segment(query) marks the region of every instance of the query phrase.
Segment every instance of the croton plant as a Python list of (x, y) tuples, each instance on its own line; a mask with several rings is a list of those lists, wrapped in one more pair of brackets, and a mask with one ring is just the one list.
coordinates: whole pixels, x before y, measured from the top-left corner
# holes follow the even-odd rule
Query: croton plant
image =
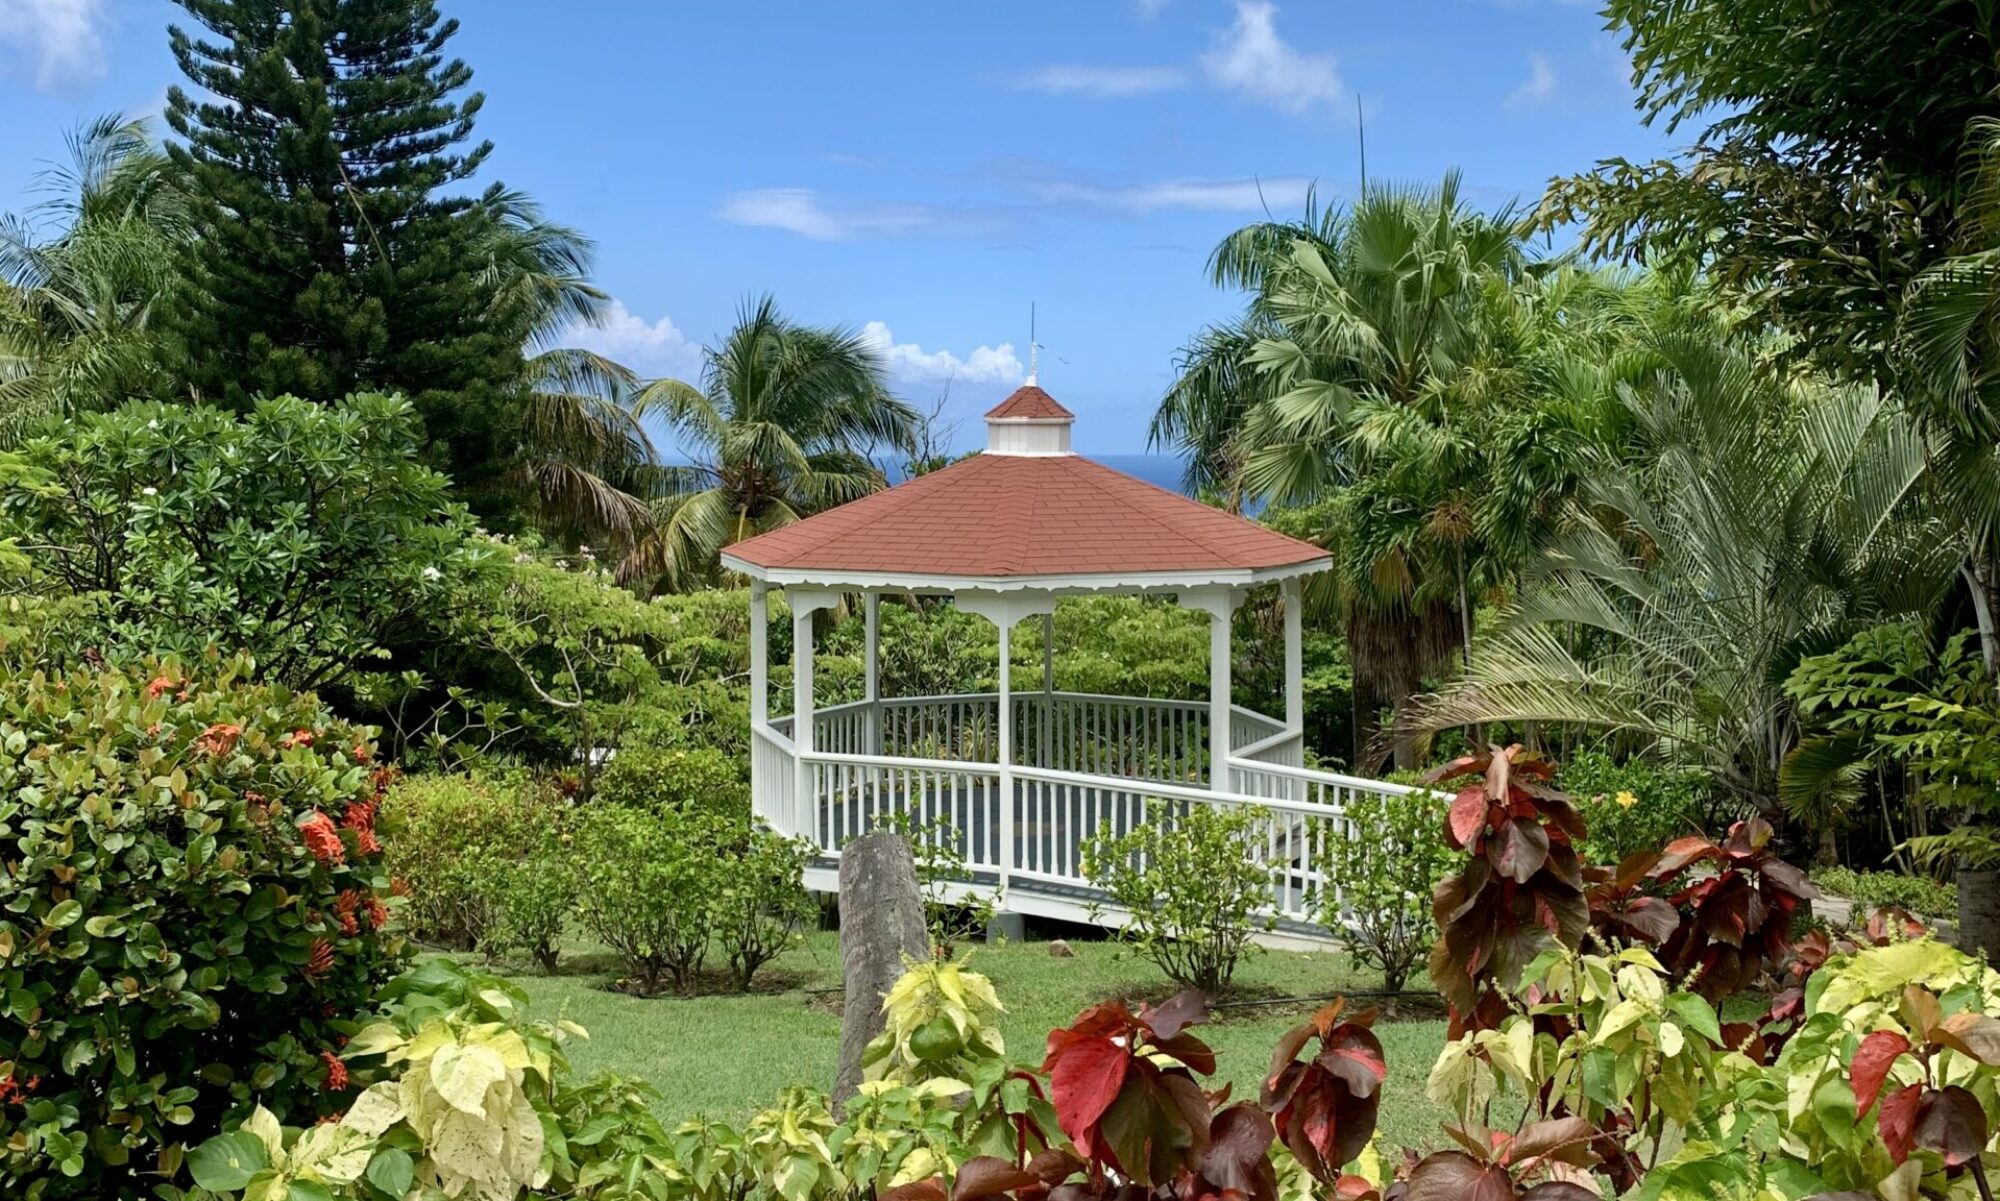
[[(1217, 1054), (1197, 1032), (1210, 1014), (1197, 991), (1151, 1005), (1104, 1002), (1049, 1035), (1039, 1069), (1011, 1063), (990, 1021), (1001, 1009), (988, 981), (956, 964), (918, 963), (886, 999), (887, 1030), (870, 1051), (868, 1081), (838, 1117), (820, 1097), (793, 1090), (741, 1129), (695, 1121), (665, 1135), (635, 1101), (612, 1110), (553, 1075), (518, 1096), (535, 1105), (550, 1150), (494, 1179), (544, 1195), (683, 1201), (1301, 1201), (1590, 1201), (1594, 1198), (1886, 1201), (1987, 1201), (2000, 1099), (2000, 975), (1900, 914), (1879, 914), (1854, 938), (1790, 934), (1811, 885), (1772, 853), (1769, 826), (1746, 821), (1718, 840), (1691, 837), (1609, 867), (1579, 862), (1582, 824), (1543, 761), (1512, 747), (1454, 763), (1439, 778), (1460, 781), (1440, 834), (1467, 862), (1434, 897), (1443, 932), (1432, 969), (1452, 1010), (1452, 1036), (1430, 1070), (1426, 1091), (1451, 1117), (1426, 1153), (1386, 1162), (1373, 1143), (1389, 1065), (1371, 1013), (1329, 1004), (1280, 1038), (1254, 1100), (1211, 1086)], [(432, 1146), (425, 1091), (398, 1080), (365, 1093), (403, 1100), (378, 1142), (339, 1147), (344, 1163), (395, 1166), (357, 1179), (349, 1195), (391, 1201), (406, 1178), (450, 1184), (457, 1146)], [(277, 1134), (287, 1165), (341, 1137), (302, 1130)], [(365, 1036), (348, 1050), (365, 1072), (379, 1047)], [(466, 1101), (491, 1117), (491, 1095)], [(212, 1174), (226, 1146), (202, 1157)]]

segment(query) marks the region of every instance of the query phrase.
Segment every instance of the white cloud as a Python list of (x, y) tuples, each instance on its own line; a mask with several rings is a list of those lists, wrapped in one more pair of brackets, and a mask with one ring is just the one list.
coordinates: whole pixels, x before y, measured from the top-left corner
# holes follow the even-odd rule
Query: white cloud
[(893, 374), (908, 379), (933, 380), (959, 380), (971, 383), (1018, 384), (1025, 378), (1025, 369), (1010, 341), (994, 346), (981, 345), (962, 358), (947, 350), (925, 352), (917, 343), (897, 343), (885, 322), (871, 320), (862, 328), (861, 337), (875, 349)]
[(972, 210), (954, 210), (919, 204), (861, 205), (836, 208), (826, 205), (815, 190), (801, 188), (770, 188), (735, 192), (725, 197), (717, 213), (725, 220), (739, 225), (782, 229), (819, 242), (938, 233), (992, 232), (1004, 224), (995, 217)]
[(1103, 186), (1072, 182), (1050, 182), (1039, 189), (1044, 200), (1085, 204), (1143, 215), (1163, 210), (1190, 210), (1220, 212), (1256, 212), (1268, 207), (1287, 210), (1302, 203), (1313, 182), (1305, 177), (1288, 176), (1265, 179), (1208, 180), (1182, 179), (1123, 186)]
[(44, 91), (92, 82), (106, 74), (101, 31), (106, 19), (104, 0), (0, 0), (0, 46), (10, 46), (32, 62), (35, 86)]
[(663, 316), (650, 323), (629, 311), (622, 301), (614, 300), (599, 325), (573, 325), (561, 340), (562, 344), (597, 352), (646, 376), (672, 375), (684, 378), (700, 366), (700, 347), (689, 340), (670, 318)]
[(1298, 113), (1322, 103), (1338, 102), (1344, 90), (1334, 54), (1302, 52), (1285, 41), (1275, 30), (1276, 7), (1267, 0), (1235, 0), (1236, 22), (1200, 60), (1204, 70), (1213, 83), (1284, 111)]
[(1157, 15), (1166, 5), (1169, 0), (1137, 0), (1137, 6), (1142, 16), (1149, 19)]
[(1529, 56), (1530, 73), (1528, 78), (1507, 97), (1505, 103), (1510, 108), (1535, 107), (1546, 103), (1554, 97), (1558, 81), (1553, 65), (1548, 55), (1540, 52), (1532, 52)]
[(1053, 94), (1077, 94), (1106, 98), (1139, 96), (1179, 88), (1187, 82), (1187, 73), (1180, 68), (1171, 66), (1121, 66), (1060, 64), (1034, 69), (1012, 81), (1016, 87)]

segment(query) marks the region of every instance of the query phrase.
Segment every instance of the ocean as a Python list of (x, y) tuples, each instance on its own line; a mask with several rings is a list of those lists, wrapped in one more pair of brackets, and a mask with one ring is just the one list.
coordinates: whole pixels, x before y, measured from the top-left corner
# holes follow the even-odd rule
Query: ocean
[[(1183, 462), (1178, 457), (1158, 454), (1086, 454), (1090, 459), (1105, 466), (1167, 490), (1186, 494), (1183, 484)], [(904, 478), (901, 462), (879, 461), (891, 484), (900, 483)]]

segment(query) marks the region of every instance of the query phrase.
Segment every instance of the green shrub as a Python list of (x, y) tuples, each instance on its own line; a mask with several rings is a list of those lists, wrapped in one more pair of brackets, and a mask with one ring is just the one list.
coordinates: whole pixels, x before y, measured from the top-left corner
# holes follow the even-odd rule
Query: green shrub
[(386, 866), (408, 891), (404, 915), (408, 929), (419, 940), (458, 951), (487, 947), (495, 929), (496, 916), (489, 887), (500, 848), (519, 847), (528, 827), (519, 783), (462, 775), (424, 775), (405, 778), (389, 791), (383, 810), (383, 824), (389, 847)]
[(363, 393), (328, 405), (285, 396), (259, 401), (244, 415), (209, 405), (133, 403), (109, 412), (79, 414), (22, 443), (9, 459), (23, 470), (0, 489), (0, 533), (39, 548), (33, 564), (51, 591), (102, 597), (102, 620), (70, 650), (90, 645), (117, 659), (220, 647), (254, 654), (260, 676), (301, 688), (324, 687), (373, 655), (383, 635), (440, 603), (451, 583), (491, 554), (468, 539), (471, 520), (451, 499), (449, 480), (421, 463), (421, 423), (410, 403), (399, 397)]
[(492, 865), (478, 889), (491, 922), (485, 945), (493, 954), (516, 952), (527, 955), (544, 972), (553, 973), (558, 966), (562, 937), (574, 908), (579, 874), (568, 836), (569, 814), (561, 805), (543, 803), (527, 807), (521, 841), (510, 849), (489, 848), (481, 855)]
[(1322, 897), (1322, 920), (1344, 941), (1355, 964), (1382, 971), (1384, 989), (1402, 989), (1412, 969), (1426, 958), (1438, 933), (1432, 913), (1432, 897), (1436, 884), (1453, 870), (1456, 860), (1440, 836), (1447, 803), (1427, 790), (1400, 795), (1358, 796), (1346, 809), (1350, 830), (1330, 846), (1329, 871), (1342, 892), (1337, 905), (1332, 896)]
[(23, 1104), (0, 1106), (0, 1195), (56, 1198), (134, 1195), (151, 1190), (150, 1174), (255, 1102), (302, 1125), (347, 1103), (334, 1055), (403, 957), (402, 939), (384, 930), (388, 881), (375, 831), (374, 810), (390, 774), (376, 766), (364, 732), (338, 721), (313, 697), (243, 682), (246, 663), (205, 661), (189, 669), (170, 660), (131, 671), (83, 671), (60, 678), (0, 669), (0, 864), (0, 1085)]
[(1854, 919), (1865, 920), (1873, 911), (1886, 906), (1898, 907), (1926, 917), (1955, 917), (1957, 910), (1957, 890), (1955, 885), (1940, 883), (1927, 877), (1907, 875), (1891, 871), (1856, 871), (1842, 866), (1812, 871), (1812, 880), (1825, 891), (1847, 898), (1855, 903)]
[(813, 845), (801, 839), (787, 838), (765, 828), (757, 828), (726, 856), (714, 903), (714, 936), (728, 960), (738, 988), (748, 992), (756, 972), (796, 942), (802, 928), (817, 915), (817, 904), (803, 883), (803, 873), (817, 855)]
[(1619, 761), (1601, 750), (1579, 751), (1559, 768), (1554, 787), (1572, 797), (1585, 818), (1589, 834), (1579, 849), (1584, 858), (1613, 864), (1636, 852), (1658, 849), (1678, 837), (1701, 832), (1708, 819), (1711, 784), (1708, 776), (1701, 771), (1668, 768), (1638, 760)]
[(598, 781), (595, 802), (653, 810), (697, 810), (746, 821), (750, 811), (749, 786), (737, 761), (720, 751), (709, 749), (674, 749), (624, 748), (606, 766)]
[(1272, 902), (1272, 881), (1261, 861), (1259, 812), (1246, 808), (1224, 809), (1204, 804), (1153, 802), (1148, 807), (1148, 821), (1122, 837), (1113, 837), (1108, 825), (1085, 846), (1085, 872), (1129, 915), (1123, 934), (1174, 981), (1209, 992), (1228, 987), (1238, 962), (1254, 949), (1253, 933), (1273, 926), (1273, 919), (1261, 915)]
[(690, 992), (705, 959), (724, 880), (720, 856), (734, 829), (724, 819), (704, 814), (682, 814), (671, 820), (638, 808), (602, 804), (589, 806), (578, 826), (575, 843), (580, 868), (578, 910), (583, 926), (618, 955), (625, 972), (638, 989), (655, 993), (667, 979), (681, 992)]

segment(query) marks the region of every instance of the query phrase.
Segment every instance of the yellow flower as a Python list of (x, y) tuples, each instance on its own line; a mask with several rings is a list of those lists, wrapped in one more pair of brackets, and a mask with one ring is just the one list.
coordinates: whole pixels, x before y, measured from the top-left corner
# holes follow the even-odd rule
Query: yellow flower
[(1616, 795), (1614, 799), (1619, 806), (1626, 809), (1630, 809), (1638, 803), (1638, 799), (1634, 793), (1629, 790), (1621, 790)]

